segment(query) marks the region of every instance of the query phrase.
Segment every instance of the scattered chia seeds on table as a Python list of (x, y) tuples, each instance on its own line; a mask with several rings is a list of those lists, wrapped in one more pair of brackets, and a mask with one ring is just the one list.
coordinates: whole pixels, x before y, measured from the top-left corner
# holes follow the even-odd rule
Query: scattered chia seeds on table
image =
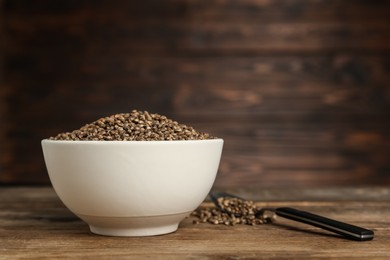
[(269, 212), (265, 211), (258, 207), (256, 205), (253, 201), (227, 197), (222, 197), (218, 199), (218, 203), (221, 208), (215, 206), (207, 207), (201, 207), (196, 210), (190, 215), (196, 219), (192, 221), (194, 224), (207, 223), (216, 224), (214, 225), (221, 224), (232, 226), (238, 224), (257, 225), (270, 223), (274, 220), (276, 216), (273, 212)]
[(48, 138), (51, 140), (71, 140), (75, 141), (82, 140), (105, 141), (146, 141), (169, 140), (198, 140), (213, 139), (215, 138), (206, 133), (196, 131), (193, 127), (187, 126), (179, 123), (162, 115), (150, 113), (146, 111), (140, 111), (134, 110), (130, 113), (123, 113), (101, 118), (94, 122), (85, 125), (79, 129), (69, 132), (61, 133), (56, 136)]

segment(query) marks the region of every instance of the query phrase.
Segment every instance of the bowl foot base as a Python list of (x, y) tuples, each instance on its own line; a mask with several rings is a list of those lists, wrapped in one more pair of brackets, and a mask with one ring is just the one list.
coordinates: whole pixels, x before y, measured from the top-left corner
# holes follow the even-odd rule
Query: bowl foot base
[(190, 214), (190, 212), (184, 213), (170, 215), (160, 216), (134, 217), (99, 217), (93, 216), (77, 215), (82, 219), (89, 224), (90, 229), (92, 233), (101, 235), (112, 236), (150, 236), (166, 234), (174, 232), (178, 229), (178, 225), (184, 218)]

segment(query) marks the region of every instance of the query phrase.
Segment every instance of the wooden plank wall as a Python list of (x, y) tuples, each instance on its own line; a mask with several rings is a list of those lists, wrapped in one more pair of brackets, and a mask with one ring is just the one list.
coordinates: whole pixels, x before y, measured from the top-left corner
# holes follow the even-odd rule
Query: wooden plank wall
[(0, 182), (4, 184), (39, 184), (48, 183), (39, 140), (60, 132), (77, 128), (100, 117), (130, 110), (134, 108), (160, 113), (225, 139), (225, 147), (216, 186), (221, 187), (265, 186), (342, 185), (390, 184), (390, 116), (390, 1), (352, 0), (274, 0), (215, 0), (115, 1), (69, 0), (51, 1), (3, 0), (1, 48), (4, 59), (4, 79), (1, 86)]

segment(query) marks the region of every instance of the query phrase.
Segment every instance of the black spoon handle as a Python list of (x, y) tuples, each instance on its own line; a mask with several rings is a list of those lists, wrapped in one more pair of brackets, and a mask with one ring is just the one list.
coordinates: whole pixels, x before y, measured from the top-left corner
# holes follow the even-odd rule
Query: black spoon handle
[(307, 212), (287, 207), (283, 207), (275, 209), (275, 213), (279, 216), (289, 219), (304, 223), (324, 229), (341, 235), (347, 238), (360, 241), (365, 241), (372, 240), (374, 236), (374, 232), (363, 228), (345, 223), (314, 214)]

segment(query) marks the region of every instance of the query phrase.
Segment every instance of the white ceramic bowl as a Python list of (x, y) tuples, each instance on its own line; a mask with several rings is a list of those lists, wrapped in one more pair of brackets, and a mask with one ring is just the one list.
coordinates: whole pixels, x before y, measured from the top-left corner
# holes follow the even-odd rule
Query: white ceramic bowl
[(51, 182), (57, 194), (64, 204), (75, 214), (89, 224), (90, 230), (96, 234), (116, 236), (144, 236), (164, 234), (176, 231), (180, 222), (201, 204), (209, 192), (214, 182), (218, 170), (223, 144), (223, 139), (218, 139), (187, 141), (59, 141), (46, 139), (42, 141), (42, 146), (46, 165)]

